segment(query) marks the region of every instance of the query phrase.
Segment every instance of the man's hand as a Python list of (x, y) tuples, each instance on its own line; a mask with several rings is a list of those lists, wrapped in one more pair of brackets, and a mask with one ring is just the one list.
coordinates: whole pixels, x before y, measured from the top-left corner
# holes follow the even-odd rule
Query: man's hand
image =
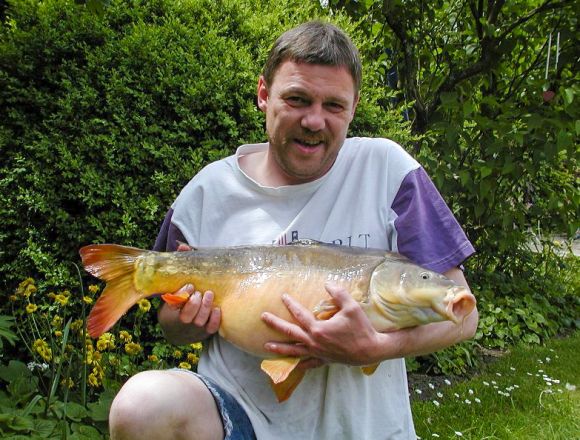
[(374, 329), (361, 307), (344, 288), (326, 284), (326, 289), (340, 309), (334, 316), (327, 320), (317, 320), (313, 313), (288, 295), (281, 298), (297, 323), (287, 321), (267, 312), (263, 313), (262, 318), (267, 325), (292, 339), (293, 343), (271, 341), (265, 344), (265, 349), (279, 355), (309, 358), (315, 358), (304, 361), (303, 367), (310, 368), (321, 364), (320, 360), (343, 363), (353, 365), (367, 365), (382, 361), (377, 355), (380, 334)]
[[(212, 291), (207, 291), (203, 294), (195, 289), (193, 285), (189, 284), (184, 286), (175, 293), (189, 296), (188, 300), (180, 309), (176, 309), (165, 303), (159, 311), (158, 319), (161, 326), (167, 339), (171, 342), (179, 345), (187, 343), (196, 342), (205, 339), (218, 331), (221, 321), (221, 310), (213, 305), (214, 295)], [(188, 251), (193, 248), (185, 244), (179, 244), (177, 251)]]
[(218, 332), (221, 319), (221, 312), (219, 308), (213, 306), (214, 293), (211, 291), (206, 291), (202, 296), (201, 292), (195, 290), (193, 285), (189, 284), (182, 287), (176, 294), (184, 294), (189, 295), (189, 299), (179, 311), (179, 321), (184, 324), (191, 325), (204, 330), (209, 335)]

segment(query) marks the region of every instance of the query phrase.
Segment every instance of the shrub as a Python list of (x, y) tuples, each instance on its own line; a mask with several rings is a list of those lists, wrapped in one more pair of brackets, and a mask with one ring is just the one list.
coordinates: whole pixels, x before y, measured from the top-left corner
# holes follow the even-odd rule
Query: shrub
[[(286, 28), (313, 17), (325, 14), (319, 5), (296, 2), (282, 6), (273, 1), (260, 0), (248, 1), (111, 1), (100, 16), (68, 0), (51, 0), (43, 2), (21, 1), (11, 3), (0, 31), (0, 106), (6, 110), (0, 124), (0, 220), (4, 226), (1, 232), (0, 275), (4, 288), (11, 288), (30, 275), (52, 286), (69, 287), (77, 282), (71, 262), (78, 262), (77, 248), (90, 242), (116, 242), (150, 248), (166, 210), (184, 184), (205, 164), (232, 153), (241, 143), (264, 140), (263, 119), (255, 104), (255, 84), (272, 38)], [(376, 78), (377, 69), (368, 62), (363, 101), (352, 133), (392, 135), (404, 144), (410, 137), (408, 129), (398, 123), (399, 116), (383, 112), (377, 104), (385, 95)], [(333, 17), (356, 35), (356, 30), (345, 18)]]

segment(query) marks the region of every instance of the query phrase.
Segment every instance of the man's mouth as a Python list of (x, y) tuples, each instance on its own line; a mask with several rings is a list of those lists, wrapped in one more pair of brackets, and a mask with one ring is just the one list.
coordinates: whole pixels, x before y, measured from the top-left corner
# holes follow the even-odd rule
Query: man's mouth
[(322, 145), (324, 141), (320, 140), (313, 140), (299, 139), (295, 139), (295, 142), (301, 146), (308, 149), (313, 149), (318, 147)]

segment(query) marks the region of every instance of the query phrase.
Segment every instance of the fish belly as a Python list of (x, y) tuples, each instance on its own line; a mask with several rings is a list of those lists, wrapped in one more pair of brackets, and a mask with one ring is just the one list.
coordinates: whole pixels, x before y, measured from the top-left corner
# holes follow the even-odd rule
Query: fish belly
[[(288, 337), (270, 328), (262, 321), (261, 316), (266, 311), (288, 321), (295, 321), (282, 301), (282, 295), (287, 294), (296, 300), (307, 309), (311, 310), (322, 301), (330, 298), (324, 286), (328, 278), (328, 273), (309, 273), (307, 277), (294, 273), (283, 272), (271, 274), (257, 274), (247, 278), (239, 283), (238, 287), (233, 289), (219, 301), (222, 313), (222, 319), (220, 329), (220, 335), (233, 344), (245, 351), (261, 357), (269, 357), (273, 354), (264, 350), (264, 344), (269, 341), (277, 341), (284, 342), (291, 341)], [(336, 283), (341, 284), (348, 289), (351, 283), (346, 281)]]

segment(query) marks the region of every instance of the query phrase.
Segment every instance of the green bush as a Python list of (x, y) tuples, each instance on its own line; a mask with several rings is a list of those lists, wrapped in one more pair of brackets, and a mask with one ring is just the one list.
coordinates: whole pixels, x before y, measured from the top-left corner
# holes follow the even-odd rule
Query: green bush
[[(0, 123), (0, 241), (0, 274), (3, 290), (10, 290), (28, 275), (53, 286), (69, 286), (77, 282), (71, 262), (78, 262), (78, 247), (89, 242), (114, 242), (150, 248), (166, 210), (184, 184), (206, 163), (232, 153), (239, 144), (264, 140), (263, 119), (255, 104), (255, 84), (272, 39), (286, 28), (325, 13), (317, 3), (307, 4), (298, 1), (283, 6), (273, 1), (125, 1), (110, 1), (101, 16), (69, 0), (11, 1), (0, 31), (0, 106), (5, 113)], [(367, 75), (360, 113), (353, 126), (353, 133), (392, 135), (404, 143), (410, 138), (408, 129), (397, 122), (399, 116), (383, 112), (376, 102), (386, 98), (376, 79), (376, 68), (367, 62)], [(350, 30), (357, 32), (343, 17), (332, 17)]]
[[(87, 284), (77, 273), (79, 247), (90, 242), (114, 242), (150, 248), (166, 210), (183, 186), (203, 165), (232, 153), (241, 143), (264, 141), (263, 118), (255, 103), (255, 87), (263, 62), (274, 37), (298, 23), (328, 14), (317, 2), (276, 2), (269, 0), (110, 1), (98, 14), (90, 7), (67, 0), (13, 0), (2, 11), (0, 30), (0, 156), (0, 292), (0, 341), (3, 345), (0, 379), (7, 391), (0, 391), (0, 433), (36, 437), (100, 438), (107, 428), (103, 423), (112, 395), (127, 377), (145, 368), (194, 367), (199, 345), (176, 348), (162, 343), (149, 302), (136, 307), (115, 327), (96, 342), (86, 338), (84, 318), (98, 288)], [(362, 100), (351, 134), (389, 136), (404, 144), (414, 140), (396, 112), (384, 112), (378, 104), (389, 98), (380, 85), (379, 70), (372, 60), (366, 60)], [(331, 18), (358, 38), (356, 27), (339, 14)]]

